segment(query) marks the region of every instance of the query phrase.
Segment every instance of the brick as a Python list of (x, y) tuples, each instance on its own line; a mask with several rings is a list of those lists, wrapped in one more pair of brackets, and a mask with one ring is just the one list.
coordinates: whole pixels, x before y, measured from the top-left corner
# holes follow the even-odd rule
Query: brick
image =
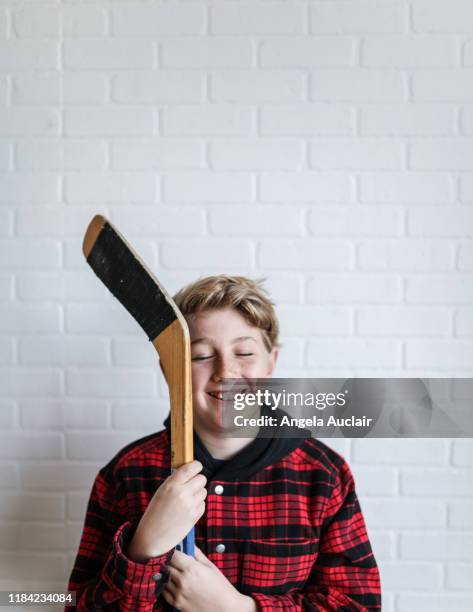
[(7, 237), (12, 235), (13, 231), (13, 211), (7, 210), (0, 210), (0, 236)]
[(260, 71), (228, 70), (226, 71), (213, 71), (211, 75), (210, 88), (210, 95), (212, 100), (218, 103), (227, 102), (268, 102), (276, 99), (280, 102), (291, 102), (302, 101), (305, 96), (305, 78), (300, 72), (270, 70)]
[(6, 142), (0, 142), (0, 171), (8, 170), (10, 168), (11, 152), (12, 147), (10, 143)]
[(309, 213), (309, 231), (316, 236), (386, 236), (394, 236), (402, 234), (403, 222), (401, 211), (390, 208), (386, 208), (366, 206), (349, 206), (347, 207), (332, 207), (324, 209), (320, 208)]
[[(13, 278), (12, 274), (0, 274), (0, 300), (4, 301), (8, 301), (12, 298)], [(1, 243), (0, 245), (0, 253), (1, 251)]]
[(77, 170), (104, 169), (106, 161), (106, 148), (105, 143), (89, 140), (52, 140), (20, 141), (16, 148), (16, 167), (21, 170), (41, 171), (48, 170)]
[(0, 71), (21, 71), (25, 70), (29, 72), (44, 70), (54, 70), (58, 69), (59, 63), (59, 47), (57, 42), (53, 41), (21, 40), (10, 40), (4, 42), (0, 40)]
[(12, 580), (17, 580), (17, 586), (24, 584), (31, 580), (31, 576), (35, 576), (37, 586), (45, 583), (50, 584), (55, 580), (61, 579), (67, 582), (67, 573), (64, 553), (42, 553), (29, 551), (25, 553), (13, 551), (8, 555), (8, 561), (0, 564), (0, 571), (4, 579), (9, 581), (9, 584), (13, 584)]
[(14, 489), (18, 488), (19, 483), (19, 479), (18, 466), (12, 463), (5, 463), (0, 465), (0, 484), (3, 489)]
[(464, 62), (465, 66), (472, 66), (473, 64), (473, 46), (471, 41), (467, 41), (465, 44), (464, 49)]
[(367, 467), (360, 468), (356, 466), (356, 488), (360, 499), (376, 496), (388, 496), (392, 498), (395, 496), (397, 485), (397, 475), (394, 468), (382, 468), (382, 469)]
[(447, 465), (449, 452), (447, 440), (438, 439), (363, 439), (354, 441), (353, 450), (353, 458), (356, 463), (363, 464), (401, 465), (404, 466), (414, 465), (435, 466), (443, 466)]
[(91, 337), (88, 338), (83, 336), (77, 338), (60, 336), (40, 336), (38, 337), (22, 337), (19, 343), (19, 360), (21, 364), (32, 365), (46, 365), (50, 364), (57, 365), (105, 365), (109, 362), (108, 353), (107, 341), (103, 339)]
[(6, 76), (1, 76), (0, 74), (0, 105), (6, 105), (8, 101), (10, 94), (10, 87), (9, 78)]
[(127, 140), (111, 143), (111, 168), (121, 170), (150, 170), (154, 169), (165, 170), (191, 170), (204, 168), (204, 143), (198, 140), (188, 139), (170, 139), (161, 138), (154, 140)]
[(24, 206), (17, 210), (15, 232), (17, 236), (50, 237), (54, 237), (61, 238), (64, 231), (64, 210), (55, 206), (41, 206), (41, 209), (37, 206)]
[(396, 275), (367, 274), (356, 272), (348, 274), (318, 274), (311, 277), (307, 284), (307, 303), (324, 303), (328, 302), (339, 303), (378, 303), (397, 302), (401, 299), (402, 286), (400, 277)]
[[(446, 587), (453, 590), (464, 589), (471, 589), (471, 577), (473, 574), (473, 563), (465, 564), (451, 563), (446, 566)], [(473, 597), (472, 602), (473, 604)]]
[(460, 177), (460, 201), (463, 203), (469, 203), (467, 204), (473, 203), (473, 175), (467, 174)]
[(31, 395), (36, 396), (47, 395), (58, 396), (61, 392), (61, 376), (59, 371), (48, 368), (23, 368), (15, 367), (10, 368), (4, 367), (0, 372), (0, 395), (11, 395), (19, 397), (27, 396)]
[(188, 69), (195, 68), (209, 69), (222, 68), (249, 68), (253, 65), (254, 45), (252, 39), (213, 36), (205, 38), (187, 38), (163, 39), (161, 45), (161, 63), (164, 68), (184, 68)]
[(448, 527), (455, 529), (466, 529), (471, 530), (473, 527), (473, 503), (471, 503), (462, 499), (461, 501), (448, 503), (448, 516), (449, 514)]
[(21, 300), (30, 301), (60, 301), (64, 299), (64, 280), (62, 272), (37, 272), (33, 273), (26, 272), (16, 274), (16, 297)]
[(261, 119), (260, 131), (264, 135), (271, 135), (304, 136), (316, 134), (325, 135), (348, 135), (354, 132), (353, 111), (347, 106), (328, 104), (302, 104), (288, 105), (262, 106), (260, 111)]
[(84, 37), (99, 37), (105, 35), (106, 19), (106, 13), (103, 7), (89, 6), (78, 6), (70, 5), (68, 6), (63, 6), (61, 15), (63, 35), (65, 38)]
[(333, 240), (327, 241), (311, 239), (292, 240), (276, 239), (267, 239), (260, 243), (257, 253), (257, 262), (258, 268), (285, 270), (346, 270), (351, 267), (353, 259), (353, 249), (349, 243), (339, 240)]
[(136, 70), (153, 68), (153, 50), (152, 43), (144, 40), (127, 39), (115, 40), (85, 39), (83, 40), (67, 40), (64, 44), (64, 66), (68, 69), (91, 70), (95, 71), (104, 70)]
[(453, 259), (453, 246), (442, 241), (405, 239), (397, 240), (365, 240), (359, 245), (358, 258), (360, 269), (371, 270), (405, 270), (409, 271), (420, 270), (451, 270)]
[[(392, 559), (394, 556), (394, 550), (395, 546), (394, 539), (394, 534), (390, 533), (386, 531), (370, 530), (369, 534), (370, 540), (375, 556), (378, 561), (383, 561), (387, 559)], [(383, 594), (383, 610), (384, 608), (384, 600), (385, 598)]]
[(386, 590), (407, 591), (409, 590), (430, 591), (436, 590), (443, 579), (443, 573), (441, 564), (425, 563), (408, 563), (407, 562), (387, 562), (383, 563), (383, 585)]
[(10, 268), (33, 268), (52, 267), (57, 268), (60, 264), (60, 246), (57, 242), (51, 241), (19, 240), (0, 240), (0, 268), (4, 266)]
[(432, 2), (432, 0), (416, 0), (412, 8), (412, 19), (414, 28), (416, 32), (450, 32), (452, 33), (471, 32), (468, 23), (471, 19), (471, 3), (467, 0), (450, 0), (448, 6), (441, 2)]
[(103, 284), (98, 282), (96, 277), (89, 269), (79, 270), (63, 271), (62, 275), (64, 299), (68, 301), (77, 301), (81, 302), (88, 301), (103, 303), (111, 302), (113, 298)]
[(158, 356), (152, 344), (148, 342), (144, 342), (142, 338), (138, 339), (130, 338), (117, 338), (112, 340), (112, 347), (111, 352), (113, 365), (137, 367), (140, 366), (154, 366), (157, 364)]
[(456, 41), (454, 37), (432, 36), (389, 36), (369, 36), (363, 40), (361, 52), (361, 65), (377, 67), (428, 68), (437, 68), (456, 66)]
[(25, 488), (34, 490), (38, 489), (42, 491), (67, 491), (72, 489), (81, 490), (89, 490), (96, 474), (96, 463), (91, 463), (49, 462), (47, 463), (37, 462), (34, 464), (26, 464), (21, 466), (21, 478), (22, 484)]
[(38, 7), (30, 6), (26, 8), (16, 9), (12, 11), (12, 16), (13, 30), (17, 37), (22, 38), (58, 38), (59, 34), (60, 14), (60, 7), (43, 5)]
[(450, 331), (450, 316), (448, 310), (442, 309), (396, 306), (377, 306), (375, 307), (361, 307), (357, 313), (357, 330), (360, 335), (381, 335), (420, 336), (447, 336)]
[(350, 2), (315, 2), (310, 8), (310, 27), (312, 33), (360, 33), (371, 32), (382, 33), (403, 32), (405, 28), (405, 12), (404, 7), (396, 2), (377, 2), (373, 0), (359, 0), (356, 5)]
[[(399, 342), (384, 340), (363, 340), (359, 339), (331, 340), (313, 340), (309, 341), (307, 361), (309, 367), (315, 367), (319, 369), (340, 368), (354, 368), (358, 370), (362, 368), (392, 368), (399, 367), (401, 360), (401, 347)], [(343, 330), (334, 330), (333, 335), (344, 334)]]
[(105, 108), (70, 108), (65, 110), (65, 132), (66, 136), (106, 136), (110, 137), (129, 136), (148, 136), (153, 131), (153, 120), (152, 109), (139, 107), (135, 108), (130, 107), (124, 108)]
[(217, 4), (210, 7), (210, 34), (299, 34), (304, 32), (306, 27), (306, 20), (305, 7), (301, 5), (289, 5), (285, 2), (277, 1), (269, 4), (263, 1)]
[(321, 335), (336, 335), (341, 333), (349, 334), (351, 331), (351, 314), (349, 308), (340, 306), (334, 307), (321, 306), (308, 309), (305, 305), (287, 305), (278, 307), (277, 312), (282, 334), (294, 336)]
[(275, 37), (263, 40), (260, 53), (261, 67), (278, 68), (286, 68), (316, 67), (325, 66), (329, 67), (340, 66), (348, 66), (353, 64), (355, 55), (355, 44), (353, 39), (346, 37), (310, 37), (301, 36), (297, 37)]
[(21, 402), (20, 407), (20, 423), (23, 429), (51, 429), (62, 430), (64, 427), (64, 412), (62, 402), (57, 400), (40, 400), (30, 401), (26, 400)]
[[(13, 364), (14, 358), (14, 346), (13, 339), (7, 338), (0, 338), (0, 364), (5, 365), (9, 365)], [(1, 313), (1, 306), (0, 311)]]
[[(473, 358), (473, 342), (457, 341), (452, 341), (407, 341), (405, 349), (406, 353), (406, 363), (407, 367), (429, 367), (439, 369), (470, 369)], [(453, 297), (448, 296), (450, 300)]]
[(163, 177), (163, 199), (168, 202), (199, 203), (240, 203), (252, 200), (253, 194), (252, 176), (248, 173), (208, 173), (184, 173), (180, 172), (167, 175)]
[(304, 280), (303, 275), (292, 272), (272, 272), (264, 281), (264, 286), (273, 300), (278, 304), (285, 303), (297, 303), (302, 301)]
[(59, 181), (59, 176), (52, 174), (11, 174), (1, 176), (2, 185), (2, 189), (0, 193), (0, 201), (7, 202), (16, 202), (20, 203), (27, 202), (47, 202), (49, 203), (58, 201)]
[(1, 435), (0, 458), (4, 459), (8, 459), (12, 458), (17, 459), (54, 459), (63, 457), (63, 435), (60, 433), (53, 433), (29, 434), (8, 432), (8, 435)]
[(85, 518), (88, 501), (89, 496), (88, 493), (72, 493), (67, 493), (67, 518), (71, 520), (79, 520), (83, 522)]
[[(65, 502), (64, 495), (60, 494), (51, 494), (31, 493), (22, 492), (14, 493), (7, 492), (2, 494), (0, 498), (0, 516), (2, 520), (35, 520), (48, 522), (62, 520), (65, 518)], [(34, 572), (32, 575), (37, 576)]]
[(131, 442), (135, 439), (135, 434), (128, 431), (125, 433), (98, 433), (94, 432), (80, 433), (70, 433), (66, 435), (67, 458), (74, 459), (99, 460), (99, 459), (108, 460), (116, 454), (123, 447)]
[(62, 75), (63, 89), (63, 101), (64, 105), (101, 104), (107, 102), (108, 90), (108, 79), (103, 75), (91, 73), (70, 72)]
[(379, 202), (394, 203), (420, 203), (443, 204), (452, 200), (452, 188), (448, 176), (439, 174), (416, 172), (387, 172), (383, 173), (363, 174), (360, 178), (360, 197), (362, 201), (375, 203)]
[(121, 334), (135, 334), (140, 333), (141, 329), (123, 306), (114, 300), (110, 303), (106, 305), (96, 305), (88, 304), (86, 308), (81, 304), (70, 304), (66, 306), (65, 313), (65, 331), (70, 333), (89, 334), (99, 333), (108, 335), (116, 333)]
[(230, 210), (216, 209), (209, 212), (209, 226), (212, 234), (234, 236), (274, 236), (303, 235), (303, 210), (292, 207), (254, 207), (236, 206)]
[(404, 101), (405, 95), (405, 88), (401, 73), (394, 70), (382, 70), (350, 68), (352, 69), (326, 70), (313, 71), (311, 75), (311, 99), (317, 101), (352, 102), (374, 102), (378, 103), (387, 102), (391, 103)]
[(473, 70), (454, 70), (439, 69), (435, 70), (423, 70), (412, 73), (412, 93), (414, 101), (452, 102), (457, 103), (473, 101)]
[(409, 152), (409, 167), (416, 169), (440, 170), (453, 169), (451, 170), (473, 169), (473, 164), (470, 158), (473, 156), (473, 141), (469, 139), (463, 139), (457, 138), (453, 140), (445, 139), (437, 139), (435, 147), (425, 141), (411, 142)]
[(112, 78), (112, 99), (120, 103), (133, 104), (170, 103), (182, 103), (197, 104), (203, 102), (205, 94), (205, 79), (203, 73), (184, 71), (162, 71), (156, 72), (135, 72), (118, 75)]
[(465, 308), (457, 311), (455, 318), (455, 331), (457, 336), (473, 336), (473, 308)]
[(30, 550), (39, 551), (46, 550), (55, 551), (64, 549), (66, 542), (66, 525), (60, 523), (47, 525), (41, 524), (40, 529), (37, 522), (31, 524), (23, 523), (19, 532), (18, 543), (19, 550)]
[(296, 170), (301, 166), (304, 158), (304, 147), (302, 142), (294, 139), (223, 139), (209, 143), (209, 161), (212, 169), (223, 170)]
[(473, 235), (473, 210), (462, 207), (439, 207), (431, 208), (413, 209), (408, 211), (407, 226), (409, 234), (419, 236), (433, 237), (434, 236), (458, 236), (460, 237)]
[(260, 197), (262, 201), (281, 202), (285, 204), (296, 202), (325, 203), (330, 202), (341, 202), (345, 203), (351, 199), (352, 189), (352, 183), (348, 174), (331, 172), (314, 172), (286, 173), (267, 172), (261, 175), (260, 182)]
[(205, 6), (200, 4), (189, 4), (185, 6), (185, 14), (181, 5), (167, 4), (169, 5), (146, 5), (113, 7), (111, 14), (113, 35), (140, 38), (152, 38), (167, 36), (179, 36), (200, 35), (204, 33), (205, 21)]
[(196, 236), (204, 234), (205, 223), (204, 212), (193, 207), (165, 207), (157, 208), (154, 206), (134, 206), (131, 208), (116, 208), (111, 216), (112, 221), (119, 227), (127, 227), (127, 236), (152, 236), (156, 238), (163, 236), (175, 236), (178, 227), (180, 236)]
[(42, 104), (46, 105), (51, 104), (59, 104), (61, 99), (60, 82), (60, 74), (21, 74), (13, 77), (12, 94), (12, 100), (14, 104), (24, 104), (29, 105)]
[(425, 529), (438, 527), (441, 528), (446, 524), (446, 512), (444, 504), (439, 502), (419, 502), (419, 500), (396, 500), (390, 499), (386, 501), (380, 500), (372, 500), (368, 499), (363, 502), (363, 514), (368, 525), (373, 528), (382, 528), (388, 525), (394, 529), (418, 528)]
[(6, 38), (8, 34), (9, 27), (7, 10), (2, 8), (1, 10), (0, 8), (0, 38)]
[(387, 136), (391, 135), (402, 136), (428, 136), (453, 135), (455, 128), (455, 118), (454, 109), (445, 105), (423, 104), (413, 104), (385, 105), (381, 104), (374, 106), (362, 106), (360, 110), (360, 133), (364, 136)]
[(473, 270), (473, 242), (465, 242), (460, 245), (458, 257), (458, 268), (461, 270)]
[[(400, 557), (407, 560), (412, 559), (447, 562), (452, 560), (455, 561), (470, 560), (471, 550), (473, 543), (473, 536), (469, 534), (438, 532), (429, 533), (404, 533), (400, 534)], [(446, 610), (437, 606), (436, 610)], [(432, 609), (429, 605), (429, 610)]]
[(406, 301), (411, 302), (437, 303), (442, 304), (467, 303), (473, 301), (473, 275), (469, 274), (454, 274), (456, 275), (444, 276), (440, 275), (425, 277), (417, 277), (407, 278), (406, 285)]
[[(94, 205), (93, 203), (89, 205), (83, 204), (80, 206), (67, 206), (63, 208), (64, 216), (64, 237), (75, 236), (80, 236), (82, 237), (92, 218), (97, 214), (101, 214), (106, 217), (108, 217), (110, 212), (110, 208), (98, 203)], [(78, 254), (82, 255), (82, 245), (80, 245)]]
[(45, 109), (7, 108), (9, 109), (0, 109), (0, 130), (4, 136), (26, 136), (30, 137), (37, 136), (51, 136), (58, 135), (59, 131), (59, 117), (57, 111)]
[(157, 198), (158, 185), (156, 176), (152, 174), (116, 173), (99, 174), (85, 173), (69, 174), (65, 178), (64, 193), (66, 202), (74, 203), (91, 202), (118, 202), (122, 203), (139, 202), (154, 202)]
[(106, 429), (109, 425), (109, 408), (105, 400), (100, 401), (96, 400), (81, 400), (77, 401), (69, 401), (65, 407), (65, 424), (68, 429)]
[(215, 266), (218, 261), (219, 268), (239, 269), (250, 265), (250, 245), (248, 241), (240, 239), (235, 239), (207, 238), (209, 239), (166, 240), (162, 242), (161, 251), (161, 261), (164, 266), (170, 269), (179, 268), (205, 268)]
[(40, 333), (60, 331), (60, 324), (61, 318), (59, 305), (39, 305), (29, 306), (18, 304), (12, 306), (0, 306), (0, 330), (9, 333)]
[(163, 109), (162, 116), (163, 136), (182, 136), (186, 137), (199, 136), (211, 137), (216, 136), (247, 136), (252, 132), (254, 121), (254, 111), (250, 106), (213, 104), (201, 106), (173, 106)]
[(401, 144), (391, 140), (369, 139), (337, 139), (319, 138), (315, 141), (310, 143), (309, 158), (311, 168), (318, 168), (327, 170), (352, 169), (366, 169), (370, 170), (383, 169), (397, 170), (401, 168)]
[(278, 360), (278, 367), (284, 368), (282, 369), (304, 367), (305, 341), (300, 338), (289, 338), (285, 336), (282, 339), (282, 346), (279, 353)]
[[(66, 371), (66, 391), (68, 395), (87, 396), (102, 398), (117, 397), (133, 397), (140, 398), (153, 396), (155, 384), (155, 377), (152, 370), (128, 370), (121, 368), (96, 368), (92, 369), (86, 368), (70, 369)], [(80, 458), (93, 459), (97, 457), (84, 455)], [(68, 454), (69, 459), (75, 456)], [(86, 439), (88, 434), (81, 436)], [(89, 451), (91, 442), (89, 439)]]
[(471, 440), (467, 439), (460, 440), (453, 440), (453, 465), (463, 467), (473, 467), (473, 444)]
[(137, 427), (151, 431), (157, 431), (162, 429), (162, 422), (169, 412), (169, 405), (160, 406), (153, 402), (135, 401), (131, 402), (117, 402), (112, 405), (112, 423), (114, 428), (120, 430), (129, 430)]

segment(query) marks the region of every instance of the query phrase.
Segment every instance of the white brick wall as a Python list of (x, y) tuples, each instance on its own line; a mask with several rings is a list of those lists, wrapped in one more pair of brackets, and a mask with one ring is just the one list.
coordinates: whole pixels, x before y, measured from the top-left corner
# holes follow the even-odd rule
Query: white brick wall
[[(205, 273), (234, 272), (264, 278), (278, 306), (284, 345), (278, 374), (297, 376), (472, 376), (473, 355), (473, 6), (470, 0), (272, 0), (175, 0), (74, 2), (45, 0), (39, 4), (2, 0), (0, 10), (0, 494), (0, 588), (63, 588), (74, 558), (90, 486), (97, 470), (125, 443), (160, 428), (167, 409), (166, 391), (152, 348), (138, 327), (104, 290), (83, 261), (80, 242), (88, 220), (98, 211), (111, 217), (171, 291)], [(473, 446), (470, 440), (326, 440), (350, 460), (383, 579), (384, 609), (389, 612), (464, 611), (473, 609)]]

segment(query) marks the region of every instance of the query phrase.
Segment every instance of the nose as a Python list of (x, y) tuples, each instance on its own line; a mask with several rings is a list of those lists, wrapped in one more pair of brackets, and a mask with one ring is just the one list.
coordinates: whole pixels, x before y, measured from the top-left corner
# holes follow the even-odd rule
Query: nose
[(218, 357), (214, 362), (214, 370), (212, 374), (212, 377), (215, 382), (218, 382), (226, 378), (238, 378), (238, 374), (236, 370), (234, 361), (230, 358), (226, 357)]

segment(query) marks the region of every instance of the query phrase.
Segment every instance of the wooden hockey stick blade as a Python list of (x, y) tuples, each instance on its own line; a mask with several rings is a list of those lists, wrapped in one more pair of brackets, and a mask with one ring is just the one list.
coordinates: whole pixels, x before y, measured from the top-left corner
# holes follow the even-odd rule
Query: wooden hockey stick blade
[(190, 339), (187, 323), (172, 298), (123, 237), (104, 216), (98, 215), (92, 219), (85, 233), (83, 244), (83, 252), (88, 263), (95, 273), (109, 290), (128, 311), (143, 329), (159, 354), (168, 385), (171, 405), (171, 467), (176, 468), (193, 460), (193, 432)]

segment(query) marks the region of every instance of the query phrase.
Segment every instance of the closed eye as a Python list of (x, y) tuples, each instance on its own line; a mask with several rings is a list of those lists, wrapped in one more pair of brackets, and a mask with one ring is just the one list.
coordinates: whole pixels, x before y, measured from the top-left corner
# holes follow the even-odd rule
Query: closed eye
[(240, 356), (251, 356), (254, 354), (252, 353), (238, 353), (235, 355)]
[(194, 357), (193, 356), (192, 361), (200, 361), (207, 360), (211, 358), (212, 358), (211, 354), (210, 356), (200, 356)]

